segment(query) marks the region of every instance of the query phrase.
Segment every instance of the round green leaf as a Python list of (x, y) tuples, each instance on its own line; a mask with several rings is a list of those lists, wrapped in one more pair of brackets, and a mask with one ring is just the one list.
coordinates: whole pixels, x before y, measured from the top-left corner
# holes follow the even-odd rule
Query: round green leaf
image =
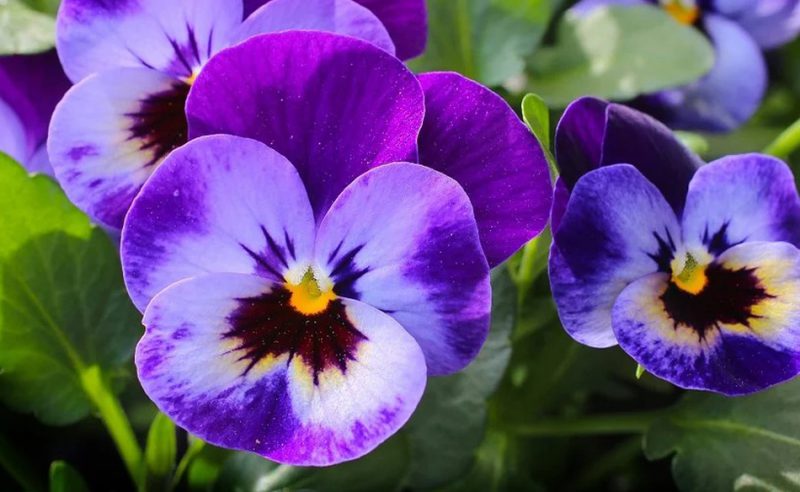
[[(18, 0), (5, 0), (0, 2), (0, 51), (0, 55), (17, 54), (31, 54), (45, 51), (53, 47), (55, 43), (55, 21), (53, 17), (32, 8), (25, 2)], [(42, 8), (53, 8), (46, 5), (42, 4)]]
[(50, 484), (49, 488), (50, 492), (89, 492), (89, 489), (80, 473), (74, 468), (64, 461), (56, 461), (51, 464), (50, 471)]
[(19, 411), (31, 411), (48, 424), (64, 424), (76, 421), (88, 413), (91, 403), (82, 387), (81, 374), (95, 365), (110, 374), (129, 360), (136, 340), (141, 332), (139, 314), (131, 305), (123, 286), (118, 255), (105, 233), (91, 224), (86, 217), (70, 203), (56, 183), (46, 176), (29, 176), (24, 169), (7, 157), (0, 155), (0, 208), (3, 218), (0, 234), (0, 398)]

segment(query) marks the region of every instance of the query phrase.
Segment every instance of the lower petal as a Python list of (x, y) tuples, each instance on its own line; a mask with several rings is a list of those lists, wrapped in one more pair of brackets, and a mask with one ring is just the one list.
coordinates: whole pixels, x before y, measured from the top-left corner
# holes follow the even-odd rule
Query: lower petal
[(187, 126), (184, 111), (189, 85), (179, 80), (152, 70), (129, 68), (104, 72), (88, 78), (71, 88), (55, 111), (51, 125), (48, 146), (51, 162), (57, 177), (71, 201), (93, 218), (113, 228), (121, 228), (125, 214), (138, 191), (167, 153), (186, 142)]
[(454, 372), (464, 367), (476, 356), (488, 334), (491, 300), (488, 266), (480, 245), (477, 227), (467, 195), (455, 181), (438, 172), (417, 164), (397, 163), (382, 166), (362, 175), (343, 191), (324, 218), (319, 228), (316, 251), (316, 260), (334, 282), (334, 291), (342, 296), (361, 300), (388, 313), (416, 338), (425, 353), (429, 373), (437, 375)]
[(425, 362), (418, 345), (393, 318), (362, 303), (349, 300), (334, 300), (329, 307), (336, 316), (312, 318), (314, 331), (298, 332), (300, 319), (290, 306), (280, 303), (283, 288), (255, 276), (215, 273), (175, 284), (157, 296), (145, 314), (146, 333), (137, 348), (136, 360), (141, 384), (160, 409), (188, 431), (216, 445), (257, 453), (271, 460), (294, 465), (330, 465), (362, 456), (393, 434), (407, 421), (422, 395), (426, 381)]
[(711, 390), (729, 395), (747, 394), (784, 381), (800, 373), (800, 308), (796, 301), (800, 295), (800, 251), (787, 243), (748, 243), (729, 249), (709, 269), (707, 287), (698, 294), (686, 294), (672, 285), (668, 274), (660, 273), (649, 275), (633, 283), (622, 292), (613, 308), (613, 326), (620, 346), (650, 372), (683, 388)]

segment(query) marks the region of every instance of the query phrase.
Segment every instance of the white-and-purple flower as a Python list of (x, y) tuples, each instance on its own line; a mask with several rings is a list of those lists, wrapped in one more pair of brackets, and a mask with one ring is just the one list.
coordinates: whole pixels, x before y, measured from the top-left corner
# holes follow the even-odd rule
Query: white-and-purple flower
[(187, 127), (184, 111), (185, 102), (193, 81), (206, 62), (218, 51), (260, 33), (297, 29), (337, 32), (369, 41), (390, 53), (403, 57), (417, 56), (424, 47), (427, 27), (424, 0), (363, 1), (343, 0), (279, 0), (247, 2), (247, 17), (244, 21), (242, 0), (63, 0), (57, 20), (57, 50), (67, 75), (76, 84), (59, 105), (51, 125), (49, 149), (56, 175), (70, 199), (94, 219), (112, 228), (119, 228), (136, 193), (167, 154), (187, 141)]
[(576, 341), (598, 348), (619, 345), (648, 371), (683, 388), (711, 390), (729, 395), (752, 393), (800, 374), (800, 304), (800, 203), (792, 174), (787, 165), (772, 157), (756, 154), (731, 156), (706, 164), (681, 145), (664, 125), (630, 108), (586, 97), (573, 103), (561, 118), (556, 135), (556, 155), (561, 176), (557, 184), (553, 215), (554, 241), (550, 258), (550, 277), (553, 295), (564, 327)]
[(40, 54), (4, 56), (0, 57), (0, 135), (0, 151), (9, 155), (24, 166), (28, 171), (52, 174), (46, 148), (47, 130), (55, 106), (70, 86), (69, 81), (63, 73), (55, 51)]
[(768, 81), (767, 67), (762, 51), (776, 48), (794, 39), (800, 31), (800, 1), (796, 0), (582, 0), (571, 9), (580, 15), (602, 5), (626, 5), (659, 4), (680, 22), (694, 25), (708, 36), (715, 49), (716, 60), (713, 69), (701, 79), (684, 87), (662, 91), (636, 100), (637, 106), (674, 128), (690, 130), (729, 131), (738, 127), (749, 119), (759, 107), (764, 96)]
[(186, 104), (191, 142), (171, 153), (146, 183), (132, 205), (123, 229), (121, 251), (127, 287), (136, 305), (145, 312), (146, 332), (135, 355), (140, 381), (153, 401), (182, 427), (214, 444), (257, 453), (283, 463), (324, 466), (364, 455), (399, 429), (414, 411), (429, 375), (449, 374), (465, 367), (476, 356), (488, 333), (491, 302), (489, 271), (544, 228), (553, 196), (546, 161), (538, 142), (501, 97), (458, 74), (438, 73), (415, 76), (397, 58), (360, 39), (327, 33), (291, 31), (254, 37), (213, 57), (198, 75)]

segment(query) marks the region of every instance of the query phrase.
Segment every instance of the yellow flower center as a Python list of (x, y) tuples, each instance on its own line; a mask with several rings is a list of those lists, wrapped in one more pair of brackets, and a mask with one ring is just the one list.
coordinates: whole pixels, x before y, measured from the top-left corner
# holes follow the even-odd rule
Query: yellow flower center
[(291, 292), (290, 302), (291, 306), (300, 313), (307, 315), (313, 315), (321, 313), (327, 308), (329, 303), (337, 297), (334, 293), (332, 287), (322, 290), (310, 267), (303, 277), (299, 284), (286, 283), (286, 288)]
[(687, 253), (685, 258), (676, 258), (671, 261), (672, 275), (672, 281), (677, 287), (686, 292), (693, 294), (698, 294), (706, 287), (708, 280), (706, 273), (706, 269), (707, 265), (699, 263), (691, 254)]
[(693, 0), (661, 0), (662, 7), (674, 18), (679, 22), (686, 25), (690, 25), (697, 21), (700, 14), (700, 10)]

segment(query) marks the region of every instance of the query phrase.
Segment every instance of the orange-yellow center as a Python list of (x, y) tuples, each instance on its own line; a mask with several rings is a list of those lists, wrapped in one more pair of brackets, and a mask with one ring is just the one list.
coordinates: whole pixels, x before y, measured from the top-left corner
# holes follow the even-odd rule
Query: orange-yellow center
[(290, 305), (299, 312), (306, 315), (313, 315), (318, 314), (324, 311), (332, 300), (337, 298), (331, 287), (325, 290), (321, 289), (310, 267), (303, 277), (300, 283), (296, 284), (287, 283), (286, 288), (291, 292)]
[(662, 3), (663, 8), (674, 18), (679, 22), (686, 25), (691, 25), (699, 19), (700, 12), (699, 8), (692, 2), (686, 2), (683, 0), (667, 0)]
[(706, 265), (701, 265), (692, 255), (687, 253), (685, 259), (677, 258), (673, 259), (671, 264), (672, 270), (672, 282), (680, 289), (691, 294), (698, 294), (706, 287), (708, 280), (706, 273)]

